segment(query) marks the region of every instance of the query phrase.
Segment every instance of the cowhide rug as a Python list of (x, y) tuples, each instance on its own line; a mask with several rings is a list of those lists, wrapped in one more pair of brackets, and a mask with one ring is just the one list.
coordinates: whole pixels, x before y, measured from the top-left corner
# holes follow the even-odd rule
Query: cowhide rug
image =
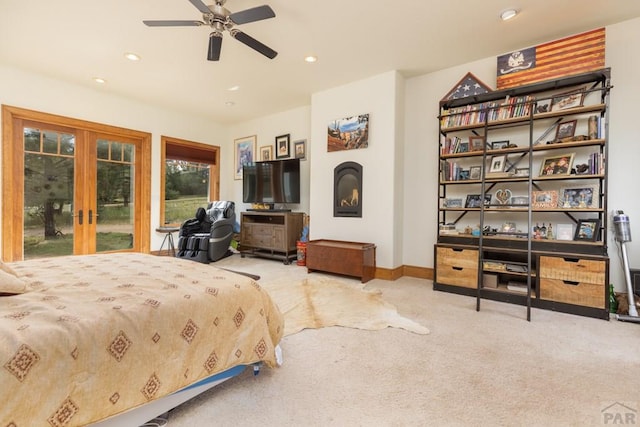
[(285, 318), (285, 336), (293, 334), (307, 328), (312, 329), (333, 326), (340, 326), (368, 330), (379, 330), (389, 327), (401, 328), (419, 334), (429, 334), (429, 329), (398, 314), (397, 309), (392, 305), (382, 300), (382, 292), (364, 290), (364, 285), (359, 282), (353, 282), (347, 283), (329, 278), (307, 278), (297, 282), (283, 281), (283, 283), (262, 281), (257, 282), (266, 289), (278, 305)]

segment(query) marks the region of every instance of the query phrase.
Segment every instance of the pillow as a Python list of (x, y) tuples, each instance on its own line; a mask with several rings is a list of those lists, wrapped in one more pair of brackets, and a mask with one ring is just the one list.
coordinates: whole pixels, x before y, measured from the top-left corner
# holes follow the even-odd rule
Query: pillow
[(27, 291), (27, 287), (25, 282), (14, 275), (7, 273), (4, 269), (0, 269), (0, 294), (19, 294), (23, 293)]

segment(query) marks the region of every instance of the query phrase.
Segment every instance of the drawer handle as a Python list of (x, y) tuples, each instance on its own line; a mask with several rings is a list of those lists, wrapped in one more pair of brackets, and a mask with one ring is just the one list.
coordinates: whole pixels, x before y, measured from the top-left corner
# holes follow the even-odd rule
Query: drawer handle
[(452, 251), (456, 252), (460, 252), (464, 251), (464, 249), (458, 248), (451, 248)]
[(461, 267), (452, 266), (452, 269), (457, 271), (461, 271), (464, 269)]
[(580, 261), (580, 259), (578, 258), (563, 258), (565, 262), (569, 262), (576, 263)]
[(563, 283), (567, 285), (576, 286), (581, 282), (570, 281), (566, 280), (563, 280)]

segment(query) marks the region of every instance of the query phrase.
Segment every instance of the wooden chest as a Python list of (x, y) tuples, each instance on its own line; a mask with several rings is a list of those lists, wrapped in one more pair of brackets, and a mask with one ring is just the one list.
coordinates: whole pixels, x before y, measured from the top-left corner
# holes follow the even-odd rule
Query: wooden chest
[(376, 265), (375, 260), (375, 244), (321, 239), (308, 241), (306, 251), (306, 264), (308, 272), (316, 271), (320, 271), (358, 277), (364, 283), (374, 278)]

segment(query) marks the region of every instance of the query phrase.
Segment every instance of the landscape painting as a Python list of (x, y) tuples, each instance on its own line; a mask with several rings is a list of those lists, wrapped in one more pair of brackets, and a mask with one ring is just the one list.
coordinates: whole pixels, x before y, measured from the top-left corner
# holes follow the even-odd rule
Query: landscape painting
[(364, 114), (335, 120), (330, 123), (328, 127), (328, 141), (327, 152), (366, 148), (368, 147), (368, 136), (369, 114)]

